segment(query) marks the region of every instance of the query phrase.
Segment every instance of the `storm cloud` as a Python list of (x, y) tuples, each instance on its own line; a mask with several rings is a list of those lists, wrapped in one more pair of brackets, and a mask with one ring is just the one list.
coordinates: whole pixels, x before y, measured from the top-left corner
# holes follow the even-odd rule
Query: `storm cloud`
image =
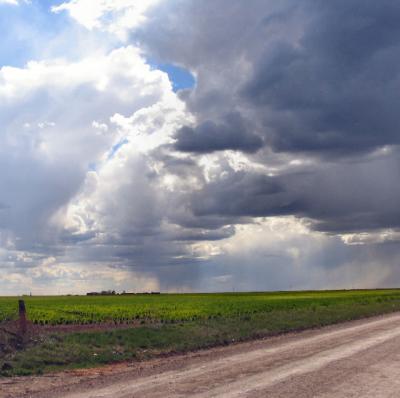
[[(186, 97), (188, 105), (201, 121), (221, 117), (227, 110), (240, 112), (243, 117), (257, 123), (272, 148), (277, 151), (307, 151), (324, 156), (325, 152), (336, 156), (372, 150), (380, 146), (398, 144), (397, 121), (399, 73), (396, 67), (399, 55), (400, 30), (397, 22), (400, 16), (400, 7), (394, 0), (387, 0), (380, 4), (370, 1), (351, 0), (325, 4), (310, 0), (292, 2), (253, 1), (250, 7), (238, 1), (232, 1), (227, 9), (225, 1), (197, 3), (191, 2), (164, 3), (163, 13), (155, 13), (153, 23), (146, 27), (141, 37), (151, 54), (178, 62), (194, 72), (198, 77), (196, 89)], [(213, 139), (209, 135), (203, 134), (205, 142)], [(196, 48), (195, 52), (188, 51), (190, 47)]]
[(259, 136), (249, 131), (239, 114), (230, 114), (225, 117), (226, 124), (216, 124), (212, 121), (206, 121), (194, 128), (184, 126), (177, 132), (176, 137), (177, 140), (174, 147), (177, 151), (199, 153), (210, 153), (215, 151), (230, 150), (235, 150), (242, 151), (246, 153), (253, 153), (262, 147), (263, 143)]
[[(341, 1), (329, 4), (306, 0), (299, 2), (253, 1), (250, 7), (238, 1), (231, 2), (228, 11), (224, 1), (206, 2), (201, 5), (190, 2), (164, 3), (164, 14), (154, 14), (154, 22), (163, 27), (157, 32), (151, 23), (139, 34), (150, 54), (166, 57), (185, 66), (198, 76), (196, 89), (182, 97), (199, 122), (198, 126), (177, 131), (176, 150), (213, 153), (227, 135), (224, 130), (217, 134), (216, 123), (229, 109), (241, 117), (239, 125), (248, 123), (262, 138), (267, 148), (248, 158), (272, 169), (271, 158), (282, 155), (282, 162), (300, 159), (304, 164), (286, 171), (284, 166), (271, 177), (244, 172), (234, 173), (228, 168), (224, 177), (213, 181), (195, 194), (192, 203), (195, 214), (236, 214), (242, 216), (272, 216), (290, 214), (312, 219), (313, 228), (324, 231), (343, 232), (399, 227), (400, 219), (396, 204), (400, 199), (396, 181), (399, 175), (399, 88), (400, 76), (397, 66), (399, 60), (400, 30), (397, 22), (400, 16), (400, 6), (394, 1), (389, 0), (379, 5), (371, 1)], [(225, 149), (238, 149), (237, 141), (233, 134)], [(272, 181), (280, 188), (280, 192), (267, 192)], [(179, 46), (169, 46), (168, 37), (173, 44), (179, 41)], [(198, 49), (195, 53), (189, 51), (189, 45)], [(177, 17), (182, 22), (176, 27)]]
[[(245, 3), (241, 0), (159, 0), (93, 1), (93, 12), (88, 14), (85, 0), (73, 0), (53, 5), (45, 16), (35, 4), (1, 5), (18, 10), (21, 20), (32, 6), (41, 18), (57, 18), (57, 29), (52, 29), (51, 42), (42, 41), (22, 64), (20, 54), (0, 67), (0, 258), (3, 265), (0, 286), (10, 293), (18, 286), (45, 291), (51, 280), (62, 291), (69, 292), (73, 281), (80, 293), (90, 286), (131, 290), (232, 290), (385, 286), (400, 279), (397, 267), (400, 256), (400, 132), (400, 70), (400, 6), (397, 1), (341, 0), (326, 3), (314, 0), (254, 0)], [(195, 85), (175, 93), (174, 75), (160, 71), (157, 65), (174, 65), (194, 75)], [(71, 37), (77, 38), (78, 46), (68, 45)]]

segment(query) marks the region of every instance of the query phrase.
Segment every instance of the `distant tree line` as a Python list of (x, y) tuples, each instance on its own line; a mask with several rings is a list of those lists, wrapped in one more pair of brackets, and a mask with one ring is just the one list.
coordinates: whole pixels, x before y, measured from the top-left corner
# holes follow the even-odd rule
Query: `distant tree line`
[(140, 293), (128, 292), (124, 291), (121, 293), (116, 293), (116, 291), (114, 290), (104, 290), (100, 292), (89, 292), (85, 294), (88, 296), (104, 296), (123, 295), (127, 295), (154, 294), (160, 294), (160, 292), (144, 292)]

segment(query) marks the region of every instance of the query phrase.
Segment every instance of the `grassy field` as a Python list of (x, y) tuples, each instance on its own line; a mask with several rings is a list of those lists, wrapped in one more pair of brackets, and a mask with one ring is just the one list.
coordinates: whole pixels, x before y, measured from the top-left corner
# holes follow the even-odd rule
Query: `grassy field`
[[(189, 321), (219, 318), (229, 318), (285, 310), (296, 310), (304, 308), (312, 309), (321, 306), (333, 306), (343, 303), (351, 304), (353, 303), (368, 304), (385, 301), (397, 302), (400, 298), (400, 290), (362, 290), (358, 291), (289, 292), (253, 293), (195, 294), (130, 295), (112, 296), (64, 296), (42, 297), (24, 297), (26, 304), (29, 319), (36, 324), (89, 324), (113, 321), (118, 323), (138, 320), (146, 322), (159, 322), (163, 323)], [(0, 298), (0, 322), (17, 317), (17, 298)]]
[[(117, 324), (134, 322), (136, 326), (124, 329), (62, 333), (51, 333), (33, 338), (21, 350), (0, 350), (0, 375), (5, 376), (40, 373), (61, 369), (91, 366), (125, 360), (136, 360), (173, 352), (180, 352), (272, 335), (285, 332), (321, 326), (363, 317), (400, 310), (400, 290), (384, 290), (254, 293), (191, 294), (74, 297), (24, 297), (29, 319), (38, 325), (85, 324), (112, 322)], [(0, 320), (4, 321), (16, 318), (17, 298), (0, 298)]]

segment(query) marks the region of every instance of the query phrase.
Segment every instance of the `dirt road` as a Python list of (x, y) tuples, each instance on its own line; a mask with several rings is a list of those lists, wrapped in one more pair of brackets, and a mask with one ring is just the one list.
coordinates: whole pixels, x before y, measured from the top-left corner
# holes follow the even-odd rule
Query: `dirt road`
[(152, 361), (131, 367), (126, 365), (89, 372), (75, 372), (43, 378), (26, 378), (12, 384), (0, 384), (0, 390), (9, 396), (70, 398), (185, 397), (207, 398), (212, 397), (230, 398), (239, 397), (291, 397), (302, 398), (319, 397), (323, 398), (354, 397), (400, 397), (400, 313), (386, 316), (311, 331), (205, 351), (200, 353)]

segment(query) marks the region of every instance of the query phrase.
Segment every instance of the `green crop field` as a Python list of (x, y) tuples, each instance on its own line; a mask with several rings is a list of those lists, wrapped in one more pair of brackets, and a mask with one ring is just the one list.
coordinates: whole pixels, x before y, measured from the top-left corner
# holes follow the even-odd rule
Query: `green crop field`
[[(27, 375), (63, 369), (88, 367), (115, 362), (138, 360), (166, 354), (183, 352), (257, 338), (271, 336), (281, 333), (302, 330), (370, 316), (400, 311), (400, 290), (385, 290), (254, 293), (133, 295), (100, 296), (24, 297), (28, 319), (37, 325), (46, 325), (46, 328), (35, 327), (35, 334), (22, 345), (7, 344), (7, 339), (1, 340), (2, 323), (7, 327), (7, 321), (17, 318), (18, 297), (0, 297), (0, 376)], [(70, 325), (59, 329), (57, 325)]]
[[(24, 297), (29, 319), (36, 324), (88, 324), (106, 322), (128, 322), (138, 320), (146, 322), (176, 322), (249, 316), (256, 314), (290, 310), (313, 309), (320, 307), (333, 307), (339, 305), (365, 305), (384, 302), (400, 303), (400, 290), (361, 290), (357, 291), (290, 292), (254, 293), (196, 294), (127, 295), (105, 296), (71, 296), (49, 297)], [(0, 298), (0, 321), (16, 318), (17, 313), (17, 298)]]

